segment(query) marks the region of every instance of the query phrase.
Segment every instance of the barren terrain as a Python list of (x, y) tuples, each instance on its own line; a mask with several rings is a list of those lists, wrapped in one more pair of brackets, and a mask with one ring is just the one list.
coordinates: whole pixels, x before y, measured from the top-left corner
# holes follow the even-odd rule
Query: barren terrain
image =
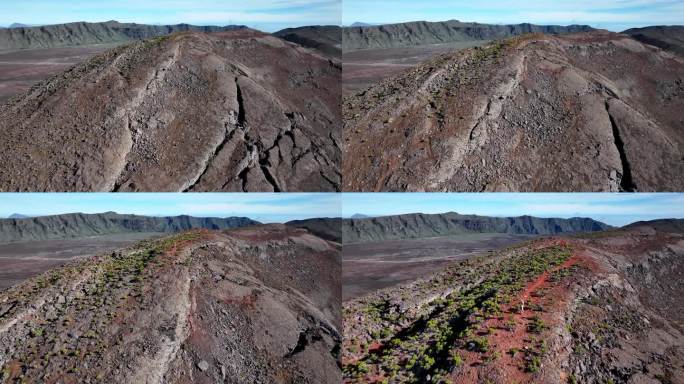
[(0, 191), (338, 191), (341, 187), (340, 117), (341, 65), (300, 46), (257, 31), (241, 29), (236, 31), (211, 33), (191, 32), (173, 34), (116, 48), (94, 57), (34, 86), (27, 92), (0, 107), (0, 128), (4, 136), (0, 149), (0, 157), (6, 166), (0, 171)]
[(340, 349), (340, 245), (314, 236), (305, 230), (277, 224), (225, 231), (192, 231), (149, 241), (57, 268), (0, 293), (0, 382), (85, 383), (336, 383), (342, 381), (338, 360)]
[(683, 286), (679, 283), (684, 276), (684, 234), (657, 230), (645, 223), (625, 230), (615, 230), (571, 237), (535, 240), (454, 264), (424, 278), (348, 301), (344, 306), (344, 334), (343, 353), (344, 383), (392, 383), (415, 382), (448, 383), (683, 383), (684, 372)]
[(595, 31), (561, 36), (527, 35), (493, 43), (485, 47), (462, 50), (438, 56), (354, 95), (344, 97), (343, 161), (344, 191), (678, 191), (684, 189), (684, 143), (682, 111), (684, 107), (684, 58), (639, 42), (627, 36), (603, 31)]
[(528, 235), (500, 234), (467, 234), (447, 237), (401, 240), (395, 240), (350, 244), (345, 244), (343, 248), (342, 267), (343, 299), (347, 300), (362, 296), (374, 291), (410, 281), (433, 274), (456, 261), (466, 260), (479, 254), (535, 237)]
[(371, 48), (360, 50), (347, 51), (343, 53), (343, 73), (342, 78), (344, 95), (354, 94), (384, 79), (398, 74), (436, 55), (470, 47), (480, 46), (486, 44), (488, 40), (479, 40), (475, 41), (424, 45), (401, 48), (385, 48), (375, 49)]
[(74, 239), (33, 241), (0, 244), (0, 291), (54, 268), (75, 260), (82, 259), (131, 245), (144, 239), (162, 235), (157, 233), (126, 233)]
[(114, 46), (114, 45), (101, 44), (66, 48), (55, 48), (0, 51), (0, 104), (15, 96), (27, 91), (30, 87), (39, 82), (64, 71), (70, 67), (83, 61)]

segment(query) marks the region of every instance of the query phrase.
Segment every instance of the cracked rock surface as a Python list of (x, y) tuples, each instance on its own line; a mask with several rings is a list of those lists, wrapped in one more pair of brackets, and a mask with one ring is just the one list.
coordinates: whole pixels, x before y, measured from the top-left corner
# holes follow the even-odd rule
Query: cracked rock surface
[(320, 238), (305, 230), (281, 225), (267, 225), (226, 231), (197, 230), (143, 242), (135, 246), (61, 267), (0, 293), (0, 382), (126, 383), (340, 383), (341, 375), (338, 361), (341, 338), (340, 245)]
[(186, 32), (140, 42), (113, 49), (33, 87), (30, 91), (0, 107), (0, 131), (4, 132), (0, 155), (5, 165), (0, 172), (0, 191), (338, 191), (341, 185), (340, 121), (341, 68), (339, 64), (279, 38), (251, 30), (214, 33)]
[(350, 191), (676, 191), (684, 189), (684, 120), (681, 113), (684, 108), (684, 59), (619, 34), (595, 31), (562, 36), (528, 35), (493, 43), (489, 46), (444, 54), (343, 100), (343, 190)]

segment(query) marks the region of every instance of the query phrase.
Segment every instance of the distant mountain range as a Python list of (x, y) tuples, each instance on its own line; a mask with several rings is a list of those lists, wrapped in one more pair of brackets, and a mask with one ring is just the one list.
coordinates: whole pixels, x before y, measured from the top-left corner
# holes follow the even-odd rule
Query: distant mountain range
[(58, 239), (93, 236), (119, 233), (148, 232), (170, 233), (203, 228), (216, 230), (258, 225), (261, 223), (245, 217), (211, 218), (202, 218), (187, 216), (163, 217), (154, 217), (119, 214), (112, 212), (97, 214), (86, 214), (78, 213), (30, 218), (6, 219), (0, 219), (0, 242), (13, 242)]
[(28, 218), (29, 216), (24, 215), (15, 213), (11, 215), (7, 218), (14, 219)]
[(14, 23), (8, 26), (10, 27), (7, 27), (11, 29), (16, 28), (21, 28), (34, 27), (39, 25), (24, 24), (22, 23)]
[(35, 27), (26, 27), (12, 28), (0, 30), (0, 49), (22, 49), (62, 47), (93, 44), (118, 43), (137, 40), (142, 40), (167, 35), (171, 33), (185, 31), (215, 32), (242, 29), (246, 29), (246, 26), (195, 26), (187, 24), (169, 25), (161, 26), (130, 23), (120, 23), (116, 21), (98, 23), (78, 22)]
[(600, 231), (611, 229), (611, 226), (589, 218), (573, 218), (569, 219), (549, 218), (542, 218), (527, 216), (502, 218), (471, 215), (463, 215), (452, 212), (441, 214), (411, 214), (359, 219), (344, 219), (342, 227), (344, 243), (357, 243), (388, 240), (436, 237), (469, 233), (500, 233), (542, 235), (552, 235), (556, 234)]
[(589, 26), (583, 25), (557, 26), (553, 25), (549, 26), (534, 25), (529, 23), (510, 25), (498, 25), (462, 22), (455, 20), (440, 22), (428, 22), (422, 21), (374, 26), (355, 26), (343, 28), (343, 51), (377, 48), (391, 48), (479, 40), (490, 40), (501, 39), (528, 33), (563, 34), (589, 31), (594, 29)]

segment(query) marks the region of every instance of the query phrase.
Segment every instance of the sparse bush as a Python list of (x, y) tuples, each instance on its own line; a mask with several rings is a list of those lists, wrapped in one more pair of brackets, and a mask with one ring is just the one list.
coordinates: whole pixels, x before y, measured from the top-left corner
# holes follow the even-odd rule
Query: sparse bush
[(544, 322), (539, 316), (535, 315), (532, 319), (532, 322), (528, 325), (528, 329), (530, 332), (537, 333), (541, 333), (546, 327), (545, 323)]
[(539, 357), (537, 356), (532, 356), (527, 362), (525, 369), (527, 372), (534, 373), (538, 372), (541, 366), (541, 361)]

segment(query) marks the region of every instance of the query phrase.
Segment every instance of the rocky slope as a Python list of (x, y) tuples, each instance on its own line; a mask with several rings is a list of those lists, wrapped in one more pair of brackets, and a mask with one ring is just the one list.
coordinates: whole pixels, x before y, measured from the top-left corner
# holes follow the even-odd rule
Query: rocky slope
[(306, 26), (297, 28), (288, 28), (272, 34), (283, 39), (312, 49), (326, 56), (340, 60), (342, 55), (342, 29), (337, 26)]
[(681, 111), (684, 106), (684, 59), (619, 34), (597, 31), (563, 36), (531, 35), (493, 43), (485, 47), (465, 50), (439, 56), (344, 100), (343, 159), (344, 191), (678, 191), (684, 189), (684, 137)]
[(0, 219), (0, 242), (13, 242), (62, 239), (120, 233), (141, 232), (158, 233), (187, 231), (193, 229), (225, 229), (257, 225), (261, 223), (245, 217), (211, 218), (202, 218), (187, 216), (165, 217), (158, 217), (117, 214), (113, 212), (98, 214), (85, 214), (79, 213), (37, 217), (33, 218), (20, 218)]
[(663, 233), (652, 230), (598, 232), (575, 238), (536, 240), (453, 265), (431, 276), (344, 303), (343, 364), (345, 383), (393, 382), (473, 383), (681, 383), (684, 357), (683, 301), (684, 287), (679, 283), (684, 272), (684, 238), (681, 234)]
[(160, 26), (129, 23), (120, 23), (116, 21), (107, 21), (109, 22), (95, 23), (80, 22), (33, 27), (20, 25), (11, 27), (0, 32), (0, 50), (48, 48), (108, 43), (121, 43), (136, 40), (142, 40), (166, 35), (177, 32), (188, 31), (213, 32), (226, 31), (247, 28), (243, 26), (228, 26), (224, 27), (210, 26), (196, 26), (184, 24)]
[(6, 165), (0, 172), (0, 191), (334, 191), (340, 189), (340, 66), (305, 49), (275, 37), (251, 30), (211, 33), (187, 32), (140, 42), (111, 50), (33, 87), (30, 91), (0, 107), (0, 128), (4, 137), (0, 149), (0, 157)]
[(574, 218), (568, 219), (542, 218), (527, 216), (505, 218), (470, 215), (463, 215), (452, 212), (441, 214), (411, 214), (359, 219), (344, 219), (342, 226), (344, 243), (355, 243), (375, 241), (416, 238), (424, 238), (455, 235), (466, 233), (499, 233), (548, 235), (564, 233), (602, 231), (612, 227), (603, 223), (587, 218)]
[(223, 232), (195, 231), (143, 243), (136, 246), (57, 269), (0, 293), (0, 382), (178, 383), (336, 383), (342, 381), (338, 361), (340, 343), (340, 247), (301, 230), (276, 224)]
[(622, 32), (643, 43), (655, 46), (660, 48), (680, 55), (684, 55), (684, 26), (652, 26), (650, 27), (629, 29)]
[(364, 49), (392, 48), (477, 40), (496, 40), (529, 33), (561, 34), (588, 31), (593, 29), (588, 26), (581, 25), (561, 26), (545, 26), (529, 24), (503, 25), (484, 24), (463, 22), (456, 20), (441, 22), (427, 22), (423, 21), (373, 26), (349, 27), (343, 28), (342, 44), (345, 51)]

